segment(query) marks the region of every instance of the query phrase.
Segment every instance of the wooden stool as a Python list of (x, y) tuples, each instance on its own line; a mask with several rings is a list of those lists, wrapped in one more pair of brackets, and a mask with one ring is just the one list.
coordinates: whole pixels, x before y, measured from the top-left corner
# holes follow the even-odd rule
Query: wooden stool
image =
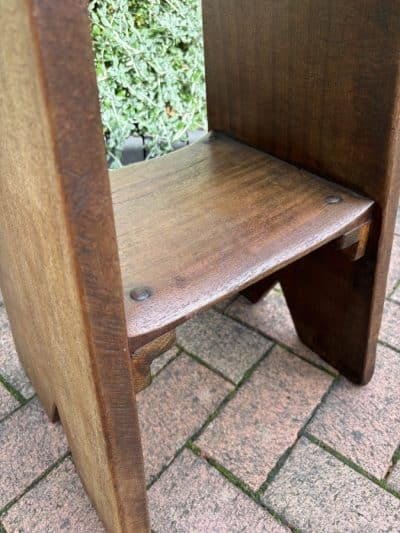
[(366, 383), (372, 376), (399, 190), (399, 107), (400, 3), (396, 0), (318, 0), (291, 2), (268, 0), (203, 0), (208, 104), (210, 134), (197, 144), (162, 158), (108, 173), (106, 162), (86, 4), (84, 0), (4, 0), (1, 5), (0, 66), (1, 70), (0, 223), (0, 281), (19, 356), (51, 419), (61, 418), (81, 480), (109, 531), (149, 532), (141, 443), (134, 394), (150, 383), (150, 362), (173, 343), (176, 325), (239, 290), (254, 302), (280, 281), (301, 340), (355, 383)]

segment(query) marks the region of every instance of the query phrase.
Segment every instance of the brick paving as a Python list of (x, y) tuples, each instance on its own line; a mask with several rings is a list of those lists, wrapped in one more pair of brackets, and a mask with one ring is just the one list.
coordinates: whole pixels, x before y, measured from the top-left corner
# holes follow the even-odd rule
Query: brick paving
[[(262, 302), (252, 307), (241, 297), (232, 298), (178, 328), (178, 345), (153, 364), (154, 381), (150, 387), (137, 396), (145, 450), (146, 471), (153, 531), (157, 533), (277, 532), (292, 531), (354, 533), (400, 532), (400, 213), (396, 229), (376, 373), (370, 384), (363, 388), (351, 385), (298, 340), (282, 293), (277, 286)], [(42, 533), (65, 531), (80, 533), (104, 531), (86, 496), (72, 462), (61, 425), (49, 423), (17, 359), (5, 309), (0, 299), (0, 531)]]

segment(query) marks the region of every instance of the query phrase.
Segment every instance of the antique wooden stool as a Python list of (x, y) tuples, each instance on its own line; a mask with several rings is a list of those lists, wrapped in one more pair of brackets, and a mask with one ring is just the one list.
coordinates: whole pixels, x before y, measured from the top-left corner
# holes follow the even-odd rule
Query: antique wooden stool
[(396, 0), (312, 0), (293, 2), (270, 0), (203, 0), (209, 135), (197, 144), (159, 159), (108, 173), (101, 124), (86, 2), (82, 0), (1, 0), (0, 90), (1, 143), (0, 148), (0, 281), (19, 356), (50, 418), (60, 417), (82, 480), (108, 531), (149, 532), (145, 484), (135, 394), (151, 382), (150, 362), (173, 343), (176, 325), (239, 290), (255, 302), (280, 281), (301, 340), (355, 383), (367, 383), (373, 372), (399, 189), (399, 111), (400, 1)]

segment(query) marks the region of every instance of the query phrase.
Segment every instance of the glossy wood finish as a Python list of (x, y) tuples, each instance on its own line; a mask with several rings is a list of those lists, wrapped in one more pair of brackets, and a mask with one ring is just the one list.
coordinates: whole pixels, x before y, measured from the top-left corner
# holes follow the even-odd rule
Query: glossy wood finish
[[(79, 474), (108, 531), (149, 532), (142, 453), (134, 392), (150, 383), (149, 367), (153, 358), (174, 341), (173, 327), (198, 311), (241, 289), (253, 301), (280, 280), (301, 339), (353, 381), (365, 384), (372, 374), (400, 182), (398, 162), (399, 113), (400, 5), (399, 0), (302, 0), (203, 0), (209, 120), (214, 133), (195, 146), (159, 160), (111, 173), (113, 198), (105, 159), (87, 12), (86, 0), (0, 0), (0, 92), (1, 133), (0, 138), (0, 281), (20, 359), (49, 415), (62, 420)], [(150, 298), (134, 301), (128, 297), (132, 288), (150, 286)], [(341, 196), (339, 204), (326, 199)], [(113, 215), (114, 205), (118, 242)]]
[(0, 211), (0, 281), (19, 356), (44, 406), (53, 418), (58, 414), (66, 432), (74, 461), (86, 488), (109, 532), (149, 532), (142, 456), (126, 331), (121, 282), (109, 185), (99, 111), (86, 5), (84, 1), (60, 0), (1, 0), (0, 97), (1, 132), (0, 139), (0, 192), (2, 205)]
[(300, 335), (306, 343), (357, 382), (365, 383), (372, 375), (378, 331), (380, 326), (399, 189), (399, 104), (400, 4), (398, 0), (339, 0), (332, 2), (321, 0), (290, 1), (260, 0), (203, 0), (209, 123), (212, 129), (222, 131), (269, 153), (368, 196), (378, 203), (365, 256), (354, 264), (349, 264), (332, 249), (317, 252), (287, 270), (285, 278), (286, 295)]
[[(179, 324), (192, 315), (268, 274), (272, 273), (339, 236), (368, 217), (373, 202), (338, 186), (220, 134), (209, 134), (204, 140), (171, 155), (111, 172), (112, 192), (125, 297), (128, 331), (132, 350)], [(151, 287), (152, 295), (143, 301), (134, 301), (129, 296), (131, 289), (143, 286)], [(329, 202), (338, 197), (339, 203)]]

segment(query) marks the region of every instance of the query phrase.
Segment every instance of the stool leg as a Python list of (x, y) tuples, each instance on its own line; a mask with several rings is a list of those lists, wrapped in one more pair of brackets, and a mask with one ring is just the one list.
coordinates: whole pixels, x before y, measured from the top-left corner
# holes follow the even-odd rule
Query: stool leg
[(304, 343), (353, 382), (365, 385), (370, 379), (374, 369), (376, 347), (384, 300), (385, 275), (381, 280), (377, 275), (376, 250), (372, 249), (359, 261), (351, 261), (345, 255), (326, 246), (284, 269), (281, 274), (281, 284), (299, 336)]
[(246, 298), (251, 303), (255, 304), (267, 295), (279, 281), (278, 272), (267, 277), (262, 279), (254, 284), (241, 291), (240, 294)]

